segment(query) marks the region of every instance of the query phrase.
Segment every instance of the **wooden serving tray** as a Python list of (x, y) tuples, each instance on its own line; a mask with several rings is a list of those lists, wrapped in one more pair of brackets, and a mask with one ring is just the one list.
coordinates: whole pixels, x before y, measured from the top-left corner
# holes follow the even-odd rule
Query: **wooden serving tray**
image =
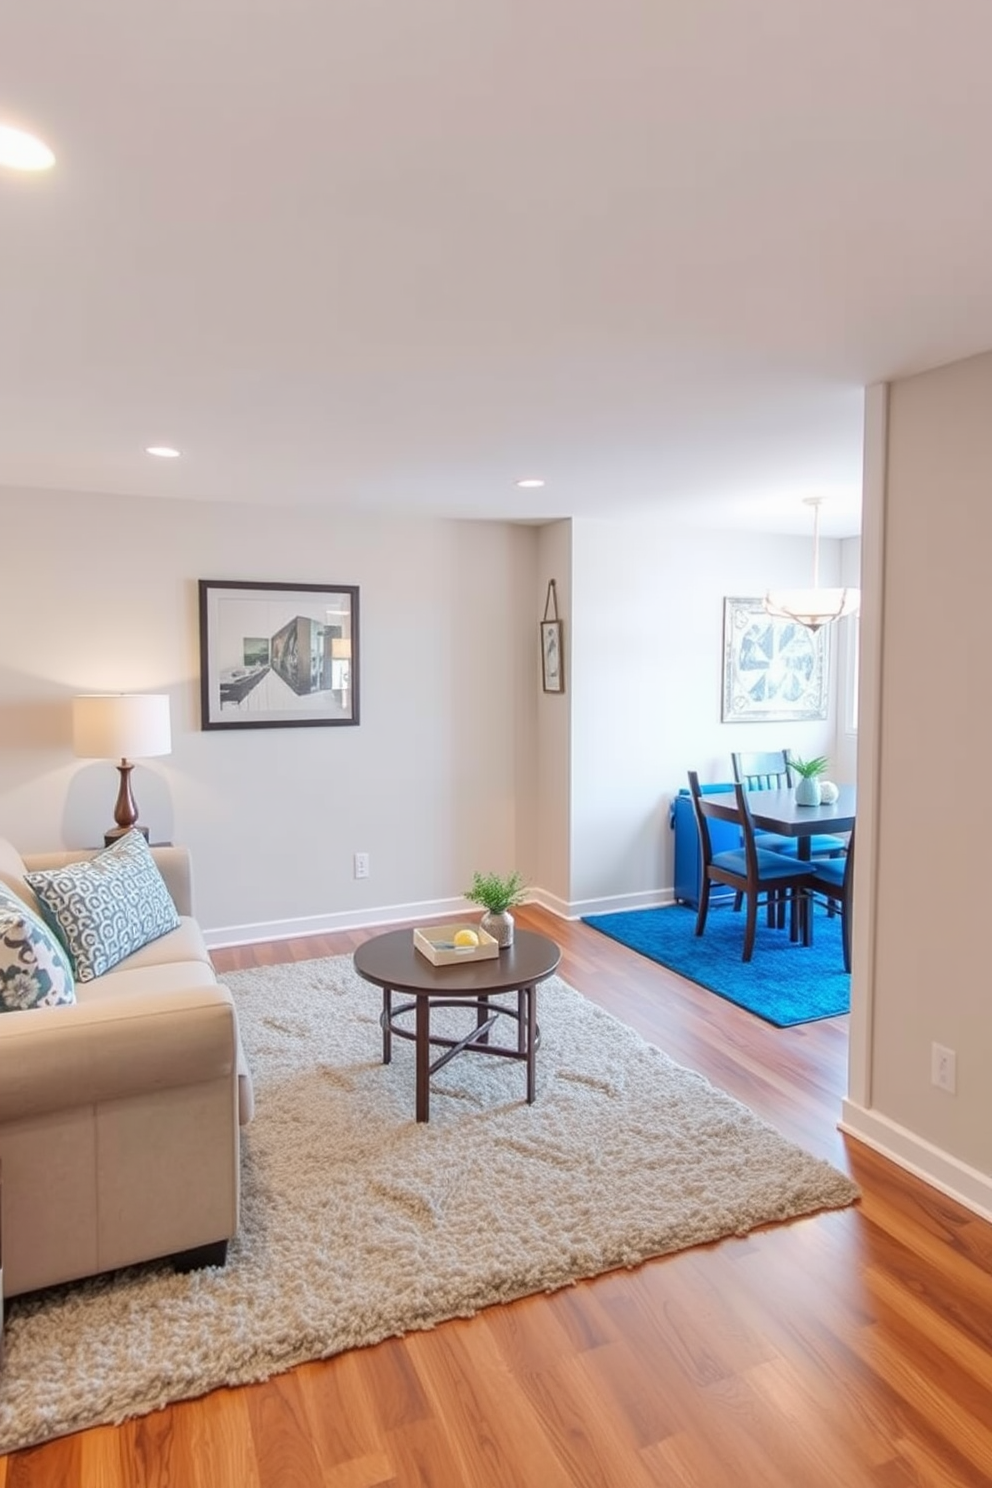
[[(414, 928), (413, 934), (414, 947), (434, 965), (445, 965), (497, 958), (499, 951), (499, 943), (476, 923), (462, 921), (453, 923)], [(478, 947), (456, 948), (452, 943), (455, 932), (461, 929), (472, 929), (479, 937)]]

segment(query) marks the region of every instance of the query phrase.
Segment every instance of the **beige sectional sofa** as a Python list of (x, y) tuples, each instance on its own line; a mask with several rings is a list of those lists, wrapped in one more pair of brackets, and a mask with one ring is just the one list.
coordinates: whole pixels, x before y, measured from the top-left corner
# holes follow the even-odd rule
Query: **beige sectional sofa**
[[(187, 850), (168, 846), (151, 850), (181, 919), (179, 925), (89, 982), (77, 982), (75, 1004), (4, 1012), (0, 1017), (0, 1161), (2, 1168), (3, 1291), (8, 1296), (163, 1256), (177, 1256), (184, 1265), (221, 1263), (239, 1222), (239, 1127), (252, 1117), (253, 1103), (250, 1075), (242, 1053), (232, 997), (217, 981), (200, 928), (192, 916), (191, 866)], [(61, 867), (93, 854), (58, 853), (22, 859), (11, 844), (0, 838), (0, 879), (37, 912), (39, 904), (24, 878), (25, 870)]]

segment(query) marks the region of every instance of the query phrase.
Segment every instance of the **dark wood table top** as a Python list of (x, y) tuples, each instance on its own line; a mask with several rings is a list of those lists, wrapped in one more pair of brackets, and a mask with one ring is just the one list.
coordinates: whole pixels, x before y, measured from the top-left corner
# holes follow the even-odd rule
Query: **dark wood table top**
[[(753, 824), (761, 829), (799, 838), (822, 834), (851, 832), (854, 828), (856, 812), (856, 786), (840, 786), (837, 803), (813, 807), (797, 805), (794, 788), (748, 791), (747, 796)], [(708, 793), (705, 798), (708, 806), (716, 808), (715, 814), (728, 821), (739, 820), (734, 793)]]
[(747, 792), (753, 823), (760, 828), (788, 836), (800, 837), (824, 833), (844, 833), (854, 830), (856, 811), (856, 786), (840, 786), (837, 802), (831, 805), (803, 806), (796, 803), (794, 789), (785, 789)]
[(466, 960), (436, 967), (414, 947), (412, 929), (408, 928), (374, 936), (354, 952), (355, 970), (366, 980), (381, 987), (414, 994), (459, 997), (488, 995), (534, 985), (555, 973), (561, 957), (560, 948), (548, 938), (531, 931), (516, 929), (513, 943), (494, 958), (482, 960)]

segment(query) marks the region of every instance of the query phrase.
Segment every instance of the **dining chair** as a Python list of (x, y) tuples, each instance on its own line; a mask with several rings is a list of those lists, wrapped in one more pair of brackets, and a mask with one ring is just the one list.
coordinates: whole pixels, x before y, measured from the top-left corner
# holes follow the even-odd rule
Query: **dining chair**
[(790, 905), (790, 935), (793, 940), (807, 939), (806, 892), (811, 877), (809, 864), (757, 846), (745, 789), (738, 781), (734, 788), (737, 814), (742, 833), (742, 847), (713, 854), (708, 822), (723, 817), (728, 796), (722, 795), (722, 804), (701, 792), (697, 771), (688, 771), (688, 779), (699, 833), (702, 864), (700, 895), (695, 934), (700, 937), (704, 932), (709, 905), (710, 888), (714, 882), (726, 884), (739, 891), (747, 905), (742, 961), (750, 961), (754, 947), (758, 907), (763, 895), (769, 903), (786, 894)]
[(854, 860), (855, 854), (855, 831), (851, 832), (845, 857), (841, 858), (826, 858), (810, 863), (810, 882), (807, 890), (809, 897), (807, 921), (807, 936), (812, 939), (812, 911), (818, 895), (825, 896), (830, 907), (839, 908), (842, 919), (842, 945), (844, 969), (849, 973), (851, 969), (851, 932)]
[(788, 750), (778, 750), (763, 752), (733, 752), (731, 756), (735, 782), (739, 781), (749, 790), (789, 788), (793, 783), (788, 764)]

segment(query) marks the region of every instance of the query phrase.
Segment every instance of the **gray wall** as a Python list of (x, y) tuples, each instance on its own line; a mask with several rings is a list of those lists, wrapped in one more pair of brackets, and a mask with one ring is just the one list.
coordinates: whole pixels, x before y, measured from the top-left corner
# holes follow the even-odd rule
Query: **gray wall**
[[(6, 530), (45, 534), (41, 564), (8, 565), (3, 602), (13, 643), (0, 670), (0, 830), (25, 849), (99, 842), (110, 821), (117, 777), (111, 763), (77, 761), (70, 751), (70, 698), (79, 691), (166, 690), (172, 697), (173, 753), (135, 765), (137, 803), (154, 837), (183, 841), (194, 850), (200, 914), (214, 944), (456, 909), (472, 870), (518, 868), (562, 914), (665, 900), (671, 892), (673, 851), (667, 806), (693, 766), (709, 779), (729, 778), (731, 749), (792, 746), (801, 752), (831, 752), (835, 723), (725, 725), (720, 722), (723, 597), (808, 579), (811, 539), (692, 531), (645, 518), (546, 525), (383, 520), (257, 507), (8, 491), (0, 494)], [(361, 592), (361, 726), (203, 733), (199, 731), (197, 585), (199, 577), (359, 584)], [(565, 634), (565, 695), (544, 695), (540, 683), (538, 626), (549, 578), (556, 578)], [(821, 557), (826, 582), (839, 562), (840, 544), (826, 542)], [(371, 877), (352, 879), (354, 851), (371, 853)]]
[[(862, 708), (862, 757), (877, 759), (873, 832), (874, 877), (870, 884), (859, 877), (856, 931), (870, 929), (852, 1021), (852, 1098), (845, 1107), (845, 1126), (992, 1216), (992, 978), (982, 920), (992, 803), (982, 784), (991, 722), (985, 645), (989, 553), (992, 549), (992, 354), (894, 383), (889, 390), (887, 439), (881, 399), (866, 433), (878, 470), (866, 489), (865, 565), (880, 575), (878, 617), (864, 616), (877, 635), (879, 687), (873, 708)], [(957, 1093), (951, 1096), (931, 1084), (931, 1046), (935, 1042), (957, 1051)]]
[[(172, 699), (172, 755), (137, 763), (133, 779), (140, 812), (155, 838), (183, 841), (193, 849), (199, 913), (216, 941), (358, 922), (456, 901), (476, 868), (537, 870), (520, 827), (533, 802), (538, 663), (535, 600), (536, 533), (501, 523), (375, 521), (253, 507), (6, 491), (0, 497), (4, 531), (30, 533), (17, 563), (8, 551), (3, 599), (7, 643), (0, 674), (0, 830), (24, 850), (98, 843), (111, 820), (118, 775), (111, 763), (75, 760), (71, 751), (71, 697), (89, 691), (167, 691)], [(199, 726), (198, 578), (358, 584), (361, 592), (361, 721), (360, 726), (201, 732)], [(352, 853), (369, 851), (373, 873), (366, 882), (353, 880)]]

